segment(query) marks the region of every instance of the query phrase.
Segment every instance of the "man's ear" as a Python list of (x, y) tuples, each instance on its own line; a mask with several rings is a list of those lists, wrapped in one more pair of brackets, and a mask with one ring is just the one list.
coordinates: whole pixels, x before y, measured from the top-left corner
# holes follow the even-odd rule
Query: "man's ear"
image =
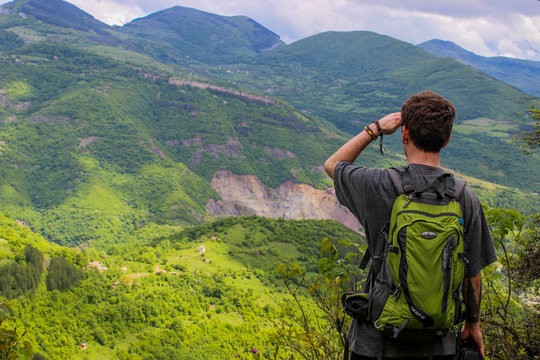
[(407, 127), (404, 124), (401, 128), (402, 142), (403, 144), (407, 144), (408, 143), (410, 139), (409, 135), (409, 131)]

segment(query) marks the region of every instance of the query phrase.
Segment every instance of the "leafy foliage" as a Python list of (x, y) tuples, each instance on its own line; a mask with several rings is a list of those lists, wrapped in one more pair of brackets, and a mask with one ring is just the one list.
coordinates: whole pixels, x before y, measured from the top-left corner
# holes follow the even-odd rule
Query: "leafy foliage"
[(17, 332), (16, 327), (12, 330), (6, 328), (2, 326), (5, 321), (11, 318), (11, 310), (10, 305), (4, 302), (0, 302), (0, 357), (2, 360), (15, 359), (30, 359), (33, 353), (31, 345), (28, 341), (21, 342), (26, 335), (26, 331), (21, 334)]
[[(326, 238), (321, 241), (321, 251), (317, 276), (313, 279), (308, 278), (303, 268), (297, 263), (282, 263), (278, 265), (277, 270), (292, 301), (283, 304), (281, 316), (288, 321), (277, 323), (277, 344), (290, 349), (304, 359), (341, 359), (343, 355), (343, 348), (350, 320), (343, 312), (341, 301), (341, 297), (344, 292), (356, 292), (365, 275), (357, 270), (363, 253), (360, 249), (360, 244), (347, 240), (340, 240), (336, 242)], [(302, 294), (306, 288), (309, 295), (313, 300), (316, 306), (304, 301)]]
[(536, 150), (540, 147), (540, 109), (539, 109), (533, 105), (531, 105), (528, 112), (533, 120), (536, 121), (533, 131), (526, 131), (522, 132), (520, 140), (524, 143), (522, 149), (525, 153), (529, 153)]
[[(502, 268), (492, 265), (484, 270), (484, 291), (483, 301), (484, 317), (484, 331), (487, 342), (487, 348), (492, 359), (534, 359), (540, 348), (539, 336), (540, 332), (540, 309), (537, 302), (531, 299), (538, 295), (538, 273), (531, 276), (522, 265), (523, 261), (531, 261), (530, 257), (524, 256), (532, 244), (538, 245), (538, 232), (528, 232), (523, 240), (524, 227), (527, 222), (526, 218), (514, 210), (506, 209), (489, 209), (486, 213), (494, 241), (499, 251), (499, 263)], [(534, 228), (538, 215), (534, 215), (529, 226)], [(525, 282), (518, 279), (529, 279)], [(527, 284), (536, 284), (531, 287)]]

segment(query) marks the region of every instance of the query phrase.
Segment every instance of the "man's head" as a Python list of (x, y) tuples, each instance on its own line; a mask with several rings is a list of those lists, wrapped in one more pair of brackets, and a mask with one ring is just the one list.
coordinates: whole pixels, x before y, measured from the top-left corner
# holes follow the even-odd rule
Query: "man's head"
[(417, 148), (423, 151), (433, 153), (438, 153), (446, 145), (449, 140), (455, 115), (455, 108), (450, 102), (440, 95), (431, 91), (425, 91), (413, 95), (406, 100), (401, 109), (401, 115), (402, 125), (408, 129), (409, 137)]

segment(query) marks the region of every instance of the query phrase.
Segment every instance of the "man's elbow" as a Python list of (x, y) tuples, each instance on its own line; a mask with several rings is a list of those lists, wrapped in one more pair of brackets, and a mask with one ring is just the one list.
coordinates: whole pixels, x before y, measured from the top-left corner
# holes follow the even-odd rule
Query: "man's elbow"
[(331, 158), (327, 159), (324, 165), (325, 170), (329, 177), (333, 179), (334, 177), (334, 170), (336, 165), (337, 165), (335, 160)]

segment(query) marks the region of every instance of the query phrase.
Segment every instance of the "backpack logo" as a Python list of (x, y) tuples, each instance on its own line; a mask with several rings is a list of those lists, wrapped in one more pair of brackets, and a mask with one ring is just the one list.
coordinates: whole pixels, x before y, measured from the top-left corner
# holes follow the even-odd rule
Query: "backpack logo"
[(426, 231), (422, 233), (421, 232), (420, 236), (425, 239), (429, 240), (434, 239), (438, 236), (437, 235), (435, 232), (430, 231)]

